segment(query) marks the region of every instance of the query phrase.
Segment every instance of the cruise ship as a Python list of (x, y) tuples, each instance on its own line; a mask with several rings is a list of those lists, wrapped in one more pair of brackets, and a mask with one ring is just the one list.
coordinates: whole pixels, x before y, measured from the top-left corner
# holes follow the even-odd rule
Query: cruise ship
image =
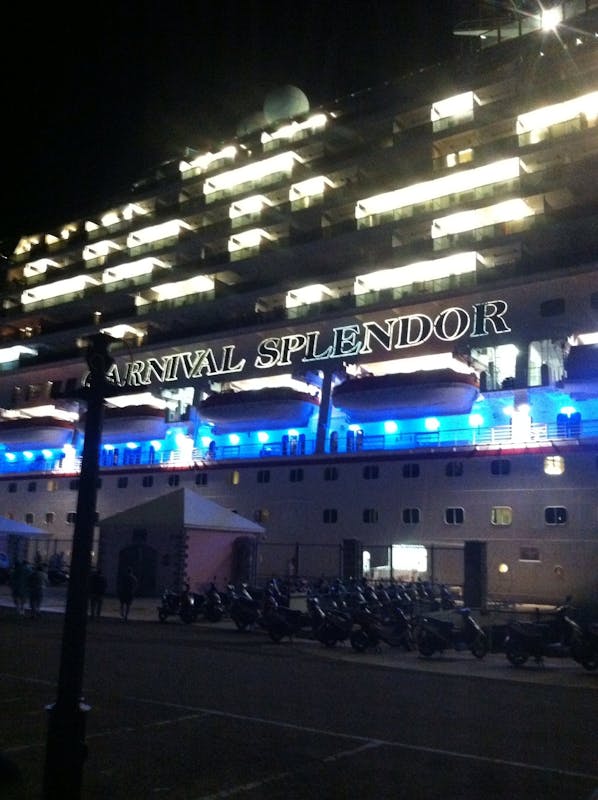
[[(459, 587), (472, 600), (558, 602), (570, 593), (577, 602), (596, 596), (598, 572), (598, 1), (566, 0), (557, 4), (513, 3), (492, 17), (464, 21), (455, 28), (455, 57), (313, 108), (302, 88), (288, 85), (269, 93), (262, 108), (206, 152), (188, 148), (140, 178), (122, 197), (97, 203), (98, 212), (51, 230), (22, 234), (2, 274), (0, 341), (0, 494), (3, 515), (43, 530), (45, 551), (71, 552), (86, 422), (87, 347), (100, 332), (110, 338), (109, 385), (101, 433), (94, 558), (102, 558), (102, 521), (176, 491), (187, 490), (250, 521), (261, 532), (227, 540), (231, 579), (351, 577), (404, 580), (420, 578)], [(165, 524), (164, 540), (140, 570), (170, 563), (165, 549), (175, 533)], [(144, 540), (143, 529), (123, 533), (122, 548)]]

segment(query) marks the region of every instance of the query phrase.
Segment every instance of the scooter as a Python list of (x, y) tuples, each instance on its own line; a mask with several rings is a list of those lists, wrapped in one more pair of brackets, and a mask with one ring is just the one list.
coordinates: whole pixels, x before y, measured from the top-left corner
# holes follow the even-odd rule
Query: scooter
[(260, 623), (262, 612), (260, 601), (253, 597), (249, 591), (246, 584), (242, 584), (238, 590), (231, 583), (228, 587), (229, 600), (228, 603), (228, 613), (238, 630), (244, 631)]
[(576, 623), (571, 638), (571, 655), (574, 660), (582, 665), (586, 670), (591, 671), (598, 669), (598, 623), (594, 622), (583, 626)]
[(320, 604), (317, 596), (307, 597), (308, 614), (311, 622), (312, 636), (327, 647), (333, 647), (349, 638), (353, 627), (353, 619), (350, 613), (331, 606), (325, 610)]
[(224, 615), (224, 606), (221, 596), (216, 587), (213, 581), (205, 594), (200, 596), (200, 611), (209, 622), (217, 622), (221, 621)]
[(569, 597), (565, 604), (559, 607), (547, 617), (541, 618), (538, 611), (536, 621), (523, 621), (515, 620), (508, 623), (506, 636), (504, 642), (504, 649), (507, 660), (515, 667), (523, 666), (531, 657), (538, 664), (542, 664), (545, 657), (567, 657), (572, 655), (571, 646), (574, 630), (577, 625), (570, 616), (571, 608), (568, 603)]
[(161, 597), (161, 603), (157, 608), (159, 621), (164, 622), (171, 616), (179, 616), (182, 622), (186, 624), (190, 624), (196, 621), (199, 613), (198, 608), (197, 597), (186, 589), (179, 593), (169, 589), (165, 589)]
[(284, 637), (292, 638), (303, 629), (311, 625), (311, 619), (308, 614), (297, 609), (292, 609), (284, 605), (279, 604), (275, 596), (271, 594), (267, 594), (262, 615), (259, 625), (266, 631), (273, 642), (280, 643)]
[(391, 615), (387, 615), (384, 620), (365, 605), (363, 608), (354, 613), (353, 620), (358, 627), (350, 633), (350, 641), (353, 649), (359, 652), (363, 652), (368, 648), (379, 648), (381, 642), (393, 647), (401, 647), (410, 652), (413, 648), (413, 637), (409, 621), (404, 611), (400, 608), (394, 608)]
[(429, 616), (421, 616), (417, 629), (416, 640), (419, 653), (425, 657), (430, 657), (436, 652), (442, 653), (448, 649), (454, 649), (458, 651), (469, 650), (476, 658), (481, 659), (487, 654), (489, 647), (488, 638), (485, 632), (471, 614), (470, 608), (461, 608), (454, 611), (461, 616), (461, 626), (456, 626), (452, 621)]

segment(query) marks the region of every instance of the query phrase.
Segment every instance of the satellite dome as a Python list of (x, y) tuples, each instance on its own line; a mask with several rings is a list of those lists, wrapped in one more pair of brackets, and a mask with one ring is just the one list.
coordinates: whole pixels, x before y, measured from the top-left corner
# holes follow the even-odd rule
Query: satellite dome
[(308, 112), (310, 107), (309, 102), (305, 94), (297, 87), (290, 85), (285, 85), (270, 92), (266, 97), (263, 108), (265, 118), (268, 123), (272, 123), (282, 119), (288, 119)]

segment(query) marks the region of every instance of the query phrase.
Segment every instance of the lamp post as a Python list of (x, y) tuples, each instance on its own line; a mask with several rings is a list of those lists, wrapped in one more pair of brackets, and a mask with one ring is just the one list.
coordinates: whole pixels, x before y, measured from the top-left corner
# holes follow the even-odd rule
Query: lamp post
[(97, 483), (99, 472), (99, 452), (102, 434), (104, 402), (107, 395), (113, 393), (114, 386), (107, 379), (107, 371), (114, 362), (107, 351), (112, 338), (105, 334), (100, 333), (90, 336), (86, 357), (89, 373), (86, 385), (81, 388), (78, 396), (86, 402), (87, 408), (75, 525), (73, 537), (70, 573), (64, 619), (62, 645), (56, 702), (48, 707), (48, 722), (46, 756), (43, 790), (44, 800), (79, 800), (81, 788), (83, 763), (86, 757), (85, 728), (86, 713), (90, 708), (83, 703), (82, 697), (89, 582), (96, 510)]

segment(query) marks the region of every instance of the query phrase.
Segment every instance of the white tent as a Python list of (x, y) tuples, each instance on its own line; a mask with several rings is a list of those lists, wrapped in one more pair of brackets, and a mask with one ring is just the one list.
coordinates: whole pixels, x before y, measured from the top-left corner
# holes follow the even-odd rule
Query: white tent
[(26, 558), (31, 559), (33, 554), (29, 552), (31, 543), (42, 539), (45, 541), (51, 536), (48, 532), (42, 529), (8, 518), (0, 516), (0, 552), (7, 554), (11, 563), (16, 558)]

